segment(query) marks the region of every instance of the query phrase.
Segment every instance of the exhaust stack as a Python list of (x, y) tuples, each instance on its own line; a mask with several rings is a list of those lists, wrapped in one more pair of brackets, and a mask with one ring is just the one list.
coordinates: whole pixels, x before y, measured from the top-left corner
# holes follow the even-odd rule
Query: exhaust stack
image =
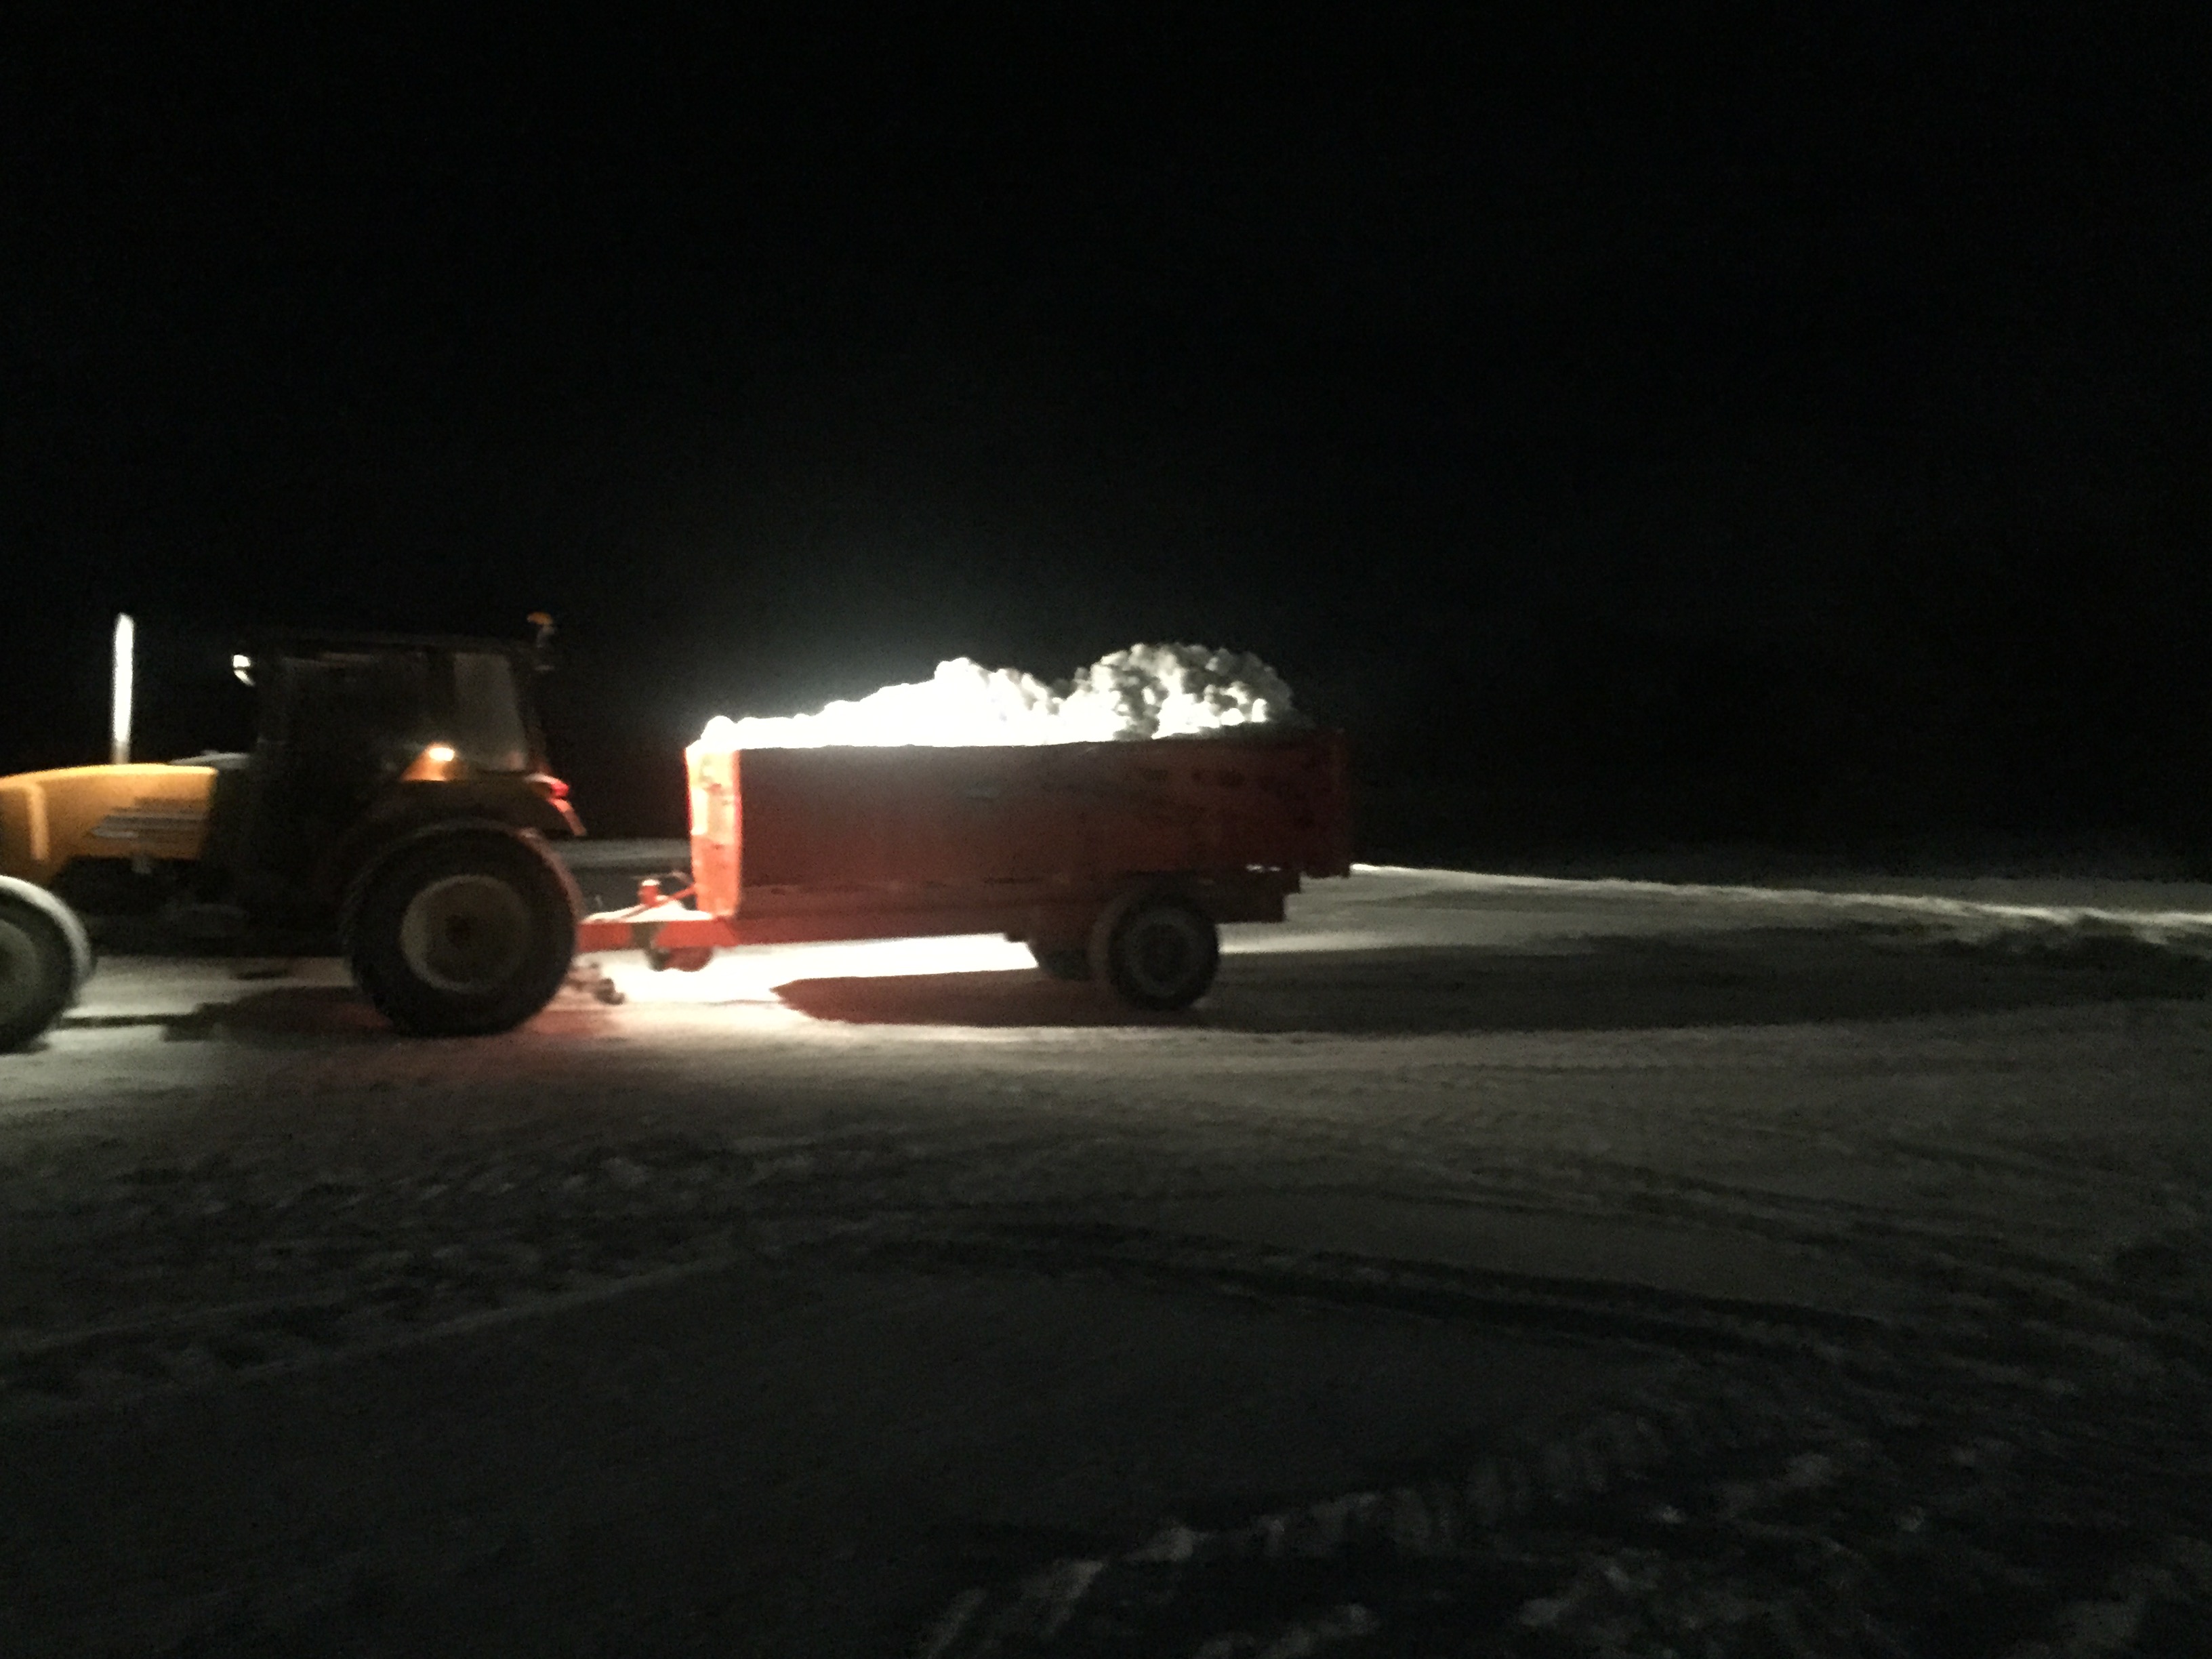
[(132, 719), (135, 632), (133, 618), (126, 612), (117, 617), (114, 630), (112, 653), (110, 760), (112, 764), (123, 765), (130, 761)]

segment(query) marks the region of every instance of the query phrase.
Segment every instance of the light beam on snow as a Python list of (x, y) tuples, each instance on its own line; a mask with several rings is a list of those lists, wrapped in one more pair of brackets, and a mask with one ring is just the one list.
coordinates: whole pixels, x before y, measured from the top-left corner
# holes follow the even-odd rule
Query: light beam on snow
[(964, 657), (940, 663), (929, 681), (890, 685), (857, 700), (832, 702), (816, 714), (732, 720), (720, 714), (709, 721), (696, 746), (710, 750), (838, 745), (952, 746), (1055, 744), (1194, 735), (1297, 720), (1287, 684), (1258, 656), (1195, 645), (1139, 645), (1110, 653), (1063, 681), (1048, 683), (1017, 670), (988, 669)]

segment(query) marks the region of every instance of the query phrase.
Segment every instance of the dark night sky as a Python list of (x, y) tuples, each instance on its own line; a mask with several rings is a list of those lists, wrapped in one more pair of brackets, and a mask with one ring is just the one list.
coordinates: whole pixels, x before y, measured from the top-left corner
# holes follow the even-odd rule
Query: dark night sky
[[(737, 10), (615, 37), (556, 27), (540, 17), (344, 33), (322, 21), (58, 30), (0, 55), (0, 560), (15, 623), (0, 672), (0, 771), (98, 753), (107, 618), (136, 611), (157, 684), (185, 686), (224, 630), (254, 621), (511, 632), (541, 605), (564, 624), (553, 738), (587, 814), (611, 829), (657, 828), (680, 745), (708, 711), (782, 713), (969, 654), (1053, 674), (1140, 637), (1257, 648), (1358, 740), (1383, 851), (1723, 838), (1856, 848), (2134, 836), (2193, 858), (2212, 844), (2203, 670), (2212, 369), (2205, 27), (2082, 8), (1944, 24), (1915, 6), (1664, 7), (1632, 26), (1582, 8), (1009, 9), (996, 20), (807, 8), (803, 23)], [(198, 747), (199, 705), (155, 691), (149, 740)]]

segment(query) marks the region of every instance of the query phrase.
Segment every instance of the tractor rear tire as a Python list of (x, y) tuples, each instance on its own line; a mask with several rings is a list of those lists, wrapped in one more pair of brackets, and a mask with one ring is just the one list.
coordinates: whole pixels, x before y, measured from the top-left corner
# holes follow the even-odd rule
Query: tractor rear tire
[(77, 967), (70, 942), (61, 927), (41, 910), (9, 895), (0, 894), (0, 1053), (26, 1046), (46, 1030), (75, 999), (78, 982)]
[(346, 908), (343, 943), (356, 983), (399, 1031), (416, 1036), (476, 1036), (509, 1030), (540, 1012), (562, 984), (573, 958), (580, 907), (573, 879), (534, 836), (487, 827), (434, 833), (398, 848), (364, 874)]
[(1089, 958), (1093, 977), (1131, 1006), (1156, 1012), (1188, 1008), (1209, 989), (1219, 964), (1219, 935), (1213, 920), (1191, 900), (1172, 892), (1138, 890), (1115, 900), (1098, 917), (1090, 941)]

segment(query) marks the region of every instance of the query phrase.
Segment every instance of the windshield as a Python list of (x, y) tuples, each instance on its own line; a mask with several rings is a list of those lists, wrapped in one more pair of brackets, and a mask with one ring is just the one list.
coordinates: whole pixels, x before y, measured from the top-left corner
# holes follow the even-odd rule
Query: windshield
[(521, 772), (530, 769), (530, 743), (521, 714), (512, 661), (501, 653), (457, 653), (453, 658), (453, 709), (450, 741), (458, 752), (478, 769), (495, 772)]

